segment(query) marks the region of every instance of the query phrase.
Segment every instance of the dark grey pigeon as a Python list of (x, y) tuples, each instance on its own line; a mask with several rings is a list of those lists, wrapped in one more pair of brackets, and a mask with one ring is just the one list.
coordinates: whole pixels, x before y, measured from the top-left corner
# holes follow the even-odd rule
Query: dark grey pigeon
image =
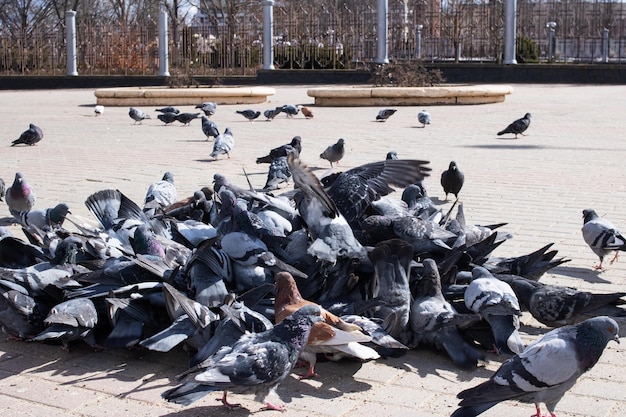
[(396, 151), (390, 151), (386, 154), (386, 158), (384, 159), (391, 160), (395, 160), (399, 159)]
[(615, 255), (611, 261), (611, 264), (618, 259), (619, 251), (626, 251), (626, 239), (610, 221), (601, 217), (592, 209), (585, 209), (583, 212), (583, 219), (582, 234), (584, 240), (590, 248), (599, 258), (599, 264), (594, 266), (594, 270), (604, 270), (603, 261), (605, 256), (615, 251)]
[(465, 306), (470, 310), (480, 315), (490, 325), (495, 341), (494, 350), (498, 353), (502, 352), (509, 353), (522, 353), (524, 345), (519, 334), (520, 322), (519, 318), (522, 314), (516, 294), (509, 284), (498, 279), (483, 267), (474, 267), (472, 271), (472, 280), (465, 291), (464, 298)]
[(228, 390), (239, 394), (254, 393), (256, 401), (265, 401), (266, 409), (281, 410), (285, 408), (271, 403), (265, 398), (288, 376), (295, 364), (299, 355), (306, 345), (313, 324), (322, 320), (320, 316), (321, 312), (318, 306), (309, 305), (302, 308), (276, 325), (270, 330), (264, 332), (243, 334), (233, 345), (224, 346), (206, 360), (181, 375), (184, 379), (182, 384), (163, 393), (162, 397), (168, 401), (184, 405), (189, 405), (210, 392), (224, 390), (222, 401), (226, 406), (233, 407), (226, 399)]
[(168, 106), (154, 110), (161, 113), (170, 113), (179, 114), (180, 112), (180, 110), (172, 106)]
[(393, 186), (404, 187), (421, 180), (428, 176), (431, 169), (426, 166), (429, 162), (424, 160), (410, 160), (385, 160), (366, 164), (353, 168), (338, 175), (326, 191), (341, 213), (351, 225), (360, 219), (371, 203), (394, 191)]
[(434, 260), (426, 257), (423, 261), (423, 269), (413, 289), (413, 300), (410, 315), (410, 328), (412, 332), (407, 341), (399, 340), (411, 347), (421, 344), (427, 344), (446, 352), (457, 366), (464, 369), (472, 369), (476, 367), (479, 360), (484, 360), (484, 355), (464, 340), (459, 331), (459, 327), (467, 326), (480, 320), (480, 316), (476, 314), (459, 314), (449, 302), (443, 297), (441, 280), (438, 268)]
[(266, 118), (267, 121), (272, 121), (276, 116), (282, 112), (282, 107), (277, 107), (273, 109), (264, 110), (263, 114)]
[(344, 142), (345, 142), (343, 138), (341, 138), (334, 144), (329, 146), (320, 154), (320, 158), (327, 160), (330, 162), (331, 167), (333, 167), (333, 163), (338, 163), (344, 157), (345, 151)]
[(164, 113), (156, 115), (158, 119), (165, 123), (165, 125), (169, 125), (174, 122), (178, 120), (177, 117), (177, 113), (170, 112), (168, 113)]
[(0, 328), (13, 337), (27, 340), (35, 336), (45, 328), (43, 321), (47, 312), (47, 307), (42, 303), (35, 300), (29, 293), (27, 289), (16, 283), (4, 279), (0, 279)]
[(195, 106), (195, 108), (199, 108), (200, 109), (204, 112), (205, 116), (209, 117), (215, 114), (218, 104), (215, 102), (204, 102), (200, 104)]
[(211, 137), (215, 138), (220, 135), (217, 125), (207, 117), (206, 116), (202, 116), (202, 130), (208, 141)]
[(137, 123), (141, 124), (142, 121), (146, 119), (151, 119), (150, 115), (147, 114), (140, 110), (130, 106), (129, 110), (129, 114), (130, 118), (134, 120), (134, 124), (138, 124)]
[(555, 417), (555, 408), (567, 391), (573, 387), (580, 376), (591, 369), (598, 361), (609, 341), (619, 342), (619, 328), (614, 319), (604, 316), (589, 319), (577, 325), (566, 326), (550, 331), (538, 340), (529, 345), (523, 352), (505, 361), (490, 379), (472, 388), (460, 392), (457, 396), (460, 400), (459, 407), (450, 417), (475, 417), (503, 401), (512, 400), (535, 405), (537, 417), (541, 415), (540, 404), (544, 403), (550, 415)]
[(10, 212), (15, 215), (17, 213), (32, 210), (35, 204), (36, 197), (33, 189), (26, 181), (22, 173), (20, 172), (16, 172), (13, 184), (6, 190), (5, 199)]
[(451, 161), (448, 169), (442, 172), (440, 182), (443, 188), (445, 195), (445, 199), (448, 200), (448, 194), (454, 194), (458, 199), (458, 194), (462, 188), (464, 183), (464, 176), (463, 172), (459, 169), (455, 161)]
[(376, 117), (376, 120), (379, 121), (384, 122), (390, 117), (398, 110), (396, 109), (384, 109), (379, 111)]
[(1, 177), (0, 180), (0, 201), (4, 201), (3, 198), (5, 197), (6, 191), (6, 186), (5, 182)]
[(298, 157), (302, 150), (301, 143), (301, 136), (294, 136), (289, 144), (282, 145), (278, 147), (271, 149), (268, 155), (262, 157), (256, 158), (256, 163), (271, 163), (275, 159), (279, 157), (287, 156), (287, 150), (290, 149), (297, 151), (294, 156)]
[(250, 121), (253, 121), (259, 117), (261, 113), (260, 111), (256, 111), (248, 109), (249, 110), (238, 110), (235, 112), (244, 116), (244, 117)]
[(626, 317), (626, 309), (617, 306), (626, 304), (626, 292), (600, 293), (593, 293), (585, 291), (580, 291), (575, 288), (546, 284), (515, 275), (505, 275), (495, 274), (498, 279), (508, 283), (515, 292), (522, 307), (528, 311), (536, 320), (549, 327), (557, 327), (580, 322), (588, 318), (603, 315), (614, 317)]
[(424, 110), (423, 110), (419, 112), (417, 117), (419, 122), (422, 123), (422, 127), (425, 128), (425, 125), (431, 123), (431, 117), (428, 111)]
[(523, 132), (527, 130), (530, 124), (531, 114), (527, 113), (521, 118), (516, 120), (510, 124), (504, 129), (498, 132), (497, 135), (500, 136), (505, 134), (510, 133), (514, 134), (516, 139), (518, 134), (525, 136)]
[(24, 144), (29, 146), (33, 146), (39, 142), (43, 139), (43, 133), (41, 129), (37, 126), (33, 124), (29, 124), (29, 129), (23, 132), (20, 137), (12, 142), (11, 147), (20, 144)]
[(177, 120), (182, 123), (183, 123), (184, 126), (188, 126), (192, 120), (197, 119), (200, 115), (202, 113), (179, 113), (181, 114), (177, 114)]
[(282, 112), (284, 112), (287, 116), (287, 117), (291, 118), (299, 113), (299, 108), (296, 106), (289, 104), (287, 104), (282, 106)]

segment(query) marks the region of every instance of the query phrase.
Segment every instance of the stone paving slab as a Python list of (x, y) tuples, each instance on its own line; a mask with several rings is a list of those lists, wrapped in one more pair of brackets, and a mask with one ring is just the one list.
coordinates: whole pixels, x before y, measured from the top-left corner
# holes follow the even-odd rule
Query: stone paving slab
[[(248, 108), (263, 110), (287, 103), (311, 105), (312, 100), (306, 93), (310, 86), (278, 86), (266, 105), (220, 105), (214, 119), (220, 129), (231, 127), (237, 142), (230, 158), (210, 159), (211, 143), (206, 141), (197, 120), (188, 127), (162, 125), (151, 107), (142, 108), (155, 118), (134, 126), (124, 107), (107, 107), (102, 117), (93, 116), (94, 90), (0, 91), (3, 150), (0, 154), (0, 177), (10, 183), (18, 170), (37, 191), (37, 208), (50, 207), (62, 201), (67, 202), (75, 216), (92, 219), (83, 202), (89, 194), (105, 188), (117, 188), (141, 205), (148, 185), (161, 177), (165, 170), (173, 171), (180, 198), (211, 182), (214, 173), (221, 172), (238, 185), (245, 186), (244, 168), (256, 188), (265, 184), (267, 166), (254, 164), (255, 158), (299, 134), (303, 141), (302, 159), (323, 176), (331, 167), (318, 157), (325, 147), (343, 136), (348, 151), (337, 169), (342, 170), (382, 158), (392, 149), (402, 157), (431, 160), (432, 176), (424, 182), (431, 196), (447, 209), (439, 183), (439, 175), (454, 159), (467, 178), (461, 196), (469, 222), (480, 224), (509, 222), (505, 229), (515, 236), (495, 251), (494, 256), (515, 256), (529, 253), (552, 241), (560, 255), (573, 260), (543, 277), (542, 281), (599, 292), (623, 290), (626, 284), (626, 261), (621, 260), (599, 274), (590, 268), (597, 260), (581, 239), (582, 209), (591, 207), (626, 230), (626, 177), (623, 166), (626, 155), (626, 86), (516, 85), (504, 103), (469, 106), (427, 106), (434, 122), (422, 130), (417, 120), (418, 107), (403, 107), (385, 123), (373, 121), (380, 107), (314, 107), (314, 119), (278, 117), (272, 122), (246, 120), (234, 111)], [(181, 348), (167, 354), (132, 350), (96, 352), (79, 345), (67, 354), (57, 346), (1, 339), (0, 344), (0, 408), (15, 416), (95, 416), (114, 415), (191, 417), (224, 415), (224, 410), (212, 394), (186, 408), (162, 401), (160, 394), (175, 383), (174, 376), (186, 368), (187, 354)], [(352, 416), (359, 415), (448, 417), (457, 405), (456, 393), (488, 378), (504, 359), (490, 354), (484, 367), (471, 372), (458, 370), (445, 355), (426, 349), (415, 349), (405, 356), (361, 364), (356, 362), (319, 363), (319, 379), (300, 381), (295, 373), (278, 388), (278, 400), (286, 403), (289, 416)], [(626, 396), (623, 389), (626, 372), (626, 321), (620, 320), (622, 344), (610, 343), (597, 366), (584, 375), (556, 409), (560, 417), (622, 417), (626, 412)], [(526, 112), (533, 113), (527, 137), (497, 137), (495, 133)], [(12, 147), (8, 146), (31, 122), (43, 128), (44, 140), (34, 147)], [(531, 415), (533, 406), (505, 402), (482, 414), (487, 417)], [(530, 342), (547, 330), (528, 315), (524, 315), (523, 339)], [(245, 407), (226, 414), (234, 417), (250, 415), (260, 408), (250, 396), (232, 395)], [(0, 218), (9, 214), (5, 205), (0, 203)], [(282, 415), (277, 412), (263, 412), (268, 417)], [(191, 111), (194, 106), (181, 106), (182, 111)]]

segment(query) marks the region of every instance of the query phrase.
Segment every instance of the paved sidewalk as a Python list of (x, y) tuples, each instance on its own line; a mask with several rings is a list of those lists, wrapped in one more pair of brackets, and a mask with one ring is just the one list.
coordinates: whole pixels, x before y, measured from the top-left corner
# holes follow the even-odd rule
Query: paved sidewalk
[[(415, 119), (419, 108), (403, 107), (385, 123), (373, 122), (379, 108), (314, 108), (315, 119), (277, 117), (273, 122), (249, 122), (234, 111), (249, 108), (263, 110), (287, 103), (311, 103), (306, 86), (276, 87), (276, 95), (265, 105), (219, 107), (214, 119), (220, 129), (231, 127), (237, 141), (230, 159), (210, 160), (211, 144), (204, 139), (198, 120), (187, 127), (162, 125), (152, 107), (143, 109), (155, 118), (133, 126), (127, 108), (106, 107), (103, 117), (93, 116), (94, 90), (0, 92), (4, 148), (0, 155), (0, 175), (9, 185), (18, 170), (37, 191), (37, 208), (50, 207), (64, 200), (75, 215), (91, 218), (83, 202), (89, 194), (104, 188), (117, 188), (140, 204), (148, 186), (167, 170), (173, 171), (180, 198), (211, 182), (214, 172), (222, 172), (233, 182), (245, 186), (244, 168), (257, 188), (265, 183), (267, 166), (255, 165), (254, 158), (300, 134), (303, 142), (302, 159), (323, 174), (330, 166), (318, 157), (325, 147), (343, 136), (348, 150), (338, 169), (345, 169), (385, 157), (388, 150), (396, 150), (401, 157), (431, 160), (432, 175), (425, 183), (431, 197), (443, 198), (438, 175), (455, 159), (467, 179), (461, 195), (469, 222), (480, 224), (508, 222), (506, 229), (515, 236), (495, 251), (496, 256), (524, 255), (552, 241), (559, 254), (573, 260), (543, 277), (542, 282), (568, 285), (597, 292), (623, 290), (626, 286), (626, 260), (619, 261), (602, 274), (590, 269), (597, 259), (581, 239), (582, 209), (593, 208), (626, 231), (626, 139), (626, 86), (516, 85), (503, 104), (429, 107), (433, 122), (423, 130)], [(225, 415), (215, 393), (185, 408), (161, 400), (160, 394), (175, 383), (174, 376), (186, 368), (187, 354), (181, 349), (165, 354), (139, 350), (94, 352), (82, 345), (67, 353), (56, 346), (1, 339), (0, 344), (0, 407), (6, 416), (210, 416)], [(278, 387), (279, 400), (287, 404), (286, 416), (389, 416), (448, 417), (457, 405), (456, 393), (489, 377), (503, 359), (492, 355), (487, 366), (473, 372), (459, 371), (445, 355), (419, 349), (401, 358), (359, 364), (355, 362), (319, 363), (317, 379), (299, 381), (295, 375)], [(557, 408), (559, 417), (623, 417), (626, 413), (626, 321), (621, 321), (622, 344), (610, 343), (598, 364), (567, 394)], [(497, 137), (495, 133), (526, 112), (532, 112), (532, 122), (525, 138)], [(8, 147), (31, 122), (43, 128), (45, 138), (36, 147)], [(486, 417), (531, 415), (533, 406), (505, 402), (482, 414)], [(236, 417), (256, 412), (260, 407), (249, 396), (232, 396), (245, 407), (225, 414)], [(524, 340), (535, 340), (546, 328), (524, 315)], [(5, 203), (1, 203), (0, 218), (9, 214)], [(276, 412), (263, 412), (263, 416), (282, 415)]]

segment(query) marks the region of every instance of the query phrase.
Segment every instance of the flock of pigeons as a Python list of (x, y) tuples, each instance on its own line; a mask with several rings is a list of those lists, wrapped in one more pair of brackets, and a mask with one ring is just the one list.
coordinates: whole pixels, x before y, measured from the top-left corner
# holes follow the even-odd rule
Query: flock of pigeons
[[(164, 352), (184, 343), (195, 353), (177, 385), (162, 394), (167, 401), (188, 405), (212, 391), (223, 391), (222, 403), (231, 408), (226, 392), (255, 393), (268, 409), (284, 408), (265, 399), (293, 370), (299, 357), (308, 367), (302, 378), (314, 377), (318, 356), (335, 362), (349, 357), (364, 361), (403, 354), (409, 349), (424, 345), (445, 352), (459, 369), (475, 369), (491, 350), (508, 358), (488, 381), (459, 393), (460, 405), (451, 417), (476, 416), (505, 399), (535, 404), (539, 416), (542, 402), (553, 417), (555, 406), (580, 375), (592, 368), (611, 339), (619, 343), (617, 322), (609, 316), (626, 317), (625, 293), (598, 294), (539, 282), (545, 272), (566, 262), (549, 244), (527, 255), (509, 258), (496, 258), (491, 253), (511, 236), (500, 230), (506, 223), (482, 226), (469, 224), (458, 198), (466, 178), (453, 160), (441, 176), (442, 191), (457, 198), (445, 214), (429, 197), (421, 181), (430, 174), (429, 161), (398, 159), (397, 154), (319, 179), (299, 158), (303, 141), (298, 135), (287, 144), (270, 150), (255, 162), (270, 164), (267, 184), (262, 191), (238, 187), (217, 173), (212, 184), (180, 200), (171, 171), (148, 187), (142, 207), (117, 190), (105, 189), (88, 196), (84, 203), (97, 221), (97, 228), (73, 215), (63, 202), (50, 209), (35, 209), (36, 194), (19, 171), (8, 189), (0, 179), (0, 200), (5, 200), (11, 215), (2, 221), (20, 225), (27, 239), (14, 237), (6, 226), (0, 229), (0, 326), (13, 337), (31, 341), (59, 342), (66, 350), (78, 340), (100, 349), (139, 347)], [(583, 238), (602, 262), (609, 252), (626, 250), (626, 240), (611, 223), (588, 208), (584, 211)], [(216, 103), (202, 103), (202, 131), (214, 141), (213, 157), (231, 152), (235, 141), (228, 127), (221, 133), (211, 118), (217, 110)], [(540, 322), (554, 329), (526, 347), (519, 334), (521, 311), (527, 311)], [(184, 113), (170, 106), (157, 109), (161, 122), (189, 125), (200, 113)], [(314, 116), (309, 108), (286, 105), (264, 112), (269, 121), (278, 114)], [(319, 154), (333, 166), (344, 156), (344, 138)], [(35, 145), (44, 135), (33, 124), (14, 144)], [(530, 122), (529, 113), (497, 134), (523, 134)], [(151, 117), (132, 107), (128, 114), (137, 124)], [(383, 109), (375, 119), (385, 121), (395, 113), (395, 109)], [(278, 194), (269, 193), (290, 180), (295, 187)], [(425, 109), (417, 117), (424, 128), (431, 120)], [(387, 197), (396, 188), (403, 189), (400, 200)], [(260, 116), (257, 112), (241, 111), (250, 121)], [(105, 110), (97, 106), (97, 116)]]

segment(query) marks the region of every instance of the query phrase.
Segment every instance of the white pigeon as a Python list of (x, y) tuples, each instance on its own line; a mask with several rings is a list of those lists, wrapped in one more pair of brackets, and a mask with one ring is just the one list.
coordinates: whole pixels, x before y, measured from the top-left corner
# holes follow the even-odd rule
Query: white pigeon
[(422, 127), (425, 127), (426, 124), (430, 124), (431, 122), (431, 117), (428, 111), (424, 110), (423, 110), (419, 112), (417, 117), (419, 122), (422, 123)]
[(161, 210), (177, 201), (177, 190), (174, 184), (174, 179), (173, 175), (170, 171), (166, 171), (161, 180), (153, 183), (149, 186), (145, 197), (143, 210), (148, 217), (152, 217), (157, 211)]
[(235, 143), (235, 140), (231, 130), (228, 126), (223, 133), (219, 135), (215, 138), (213, 146), (213, 150), (210, 156), (217, 160), (219, 155), (226, 154), (229, 159), (230, 157), (230, 153), (234, 147)]
[(95, 116), (99, 116), (103, 114), (104, 112), (104, 106), (102, 105), (96, 105), (94, 108), (94, 112)]
[(626, 250), (626, 239), (611, 222), (601, 217), (592, 209), (585, 209), (583, 212), (583, 219), (582, 234), (584, 240), (594, 253), (598, 256), (600, 260), (599, 264), (594, 266), (594, 270), (604, 270), (603, 263), (604, 257), (613, 251), (616, 251), (615, 255), (610, 262), (613, 263), (618, 259), (619, 251)]

